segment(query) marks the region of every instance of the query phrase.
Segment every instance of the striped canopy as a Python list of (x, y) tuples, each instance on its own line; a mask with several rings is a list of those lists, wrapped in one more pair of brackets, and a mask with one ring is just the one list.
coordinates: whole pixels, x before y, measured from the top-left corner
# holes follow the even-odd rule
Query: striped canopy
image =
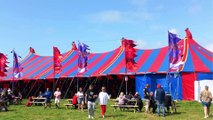
[[(63, 54), (62, 65), (62, 71), (58, 74), (54, 75), (53, 66), (53, 56), (41, 56), (34, 53), (30, 53), (21, 61), (21, 65), (23, 68), (22, 73), (22, 77), (14, 80), (27, 80), (48, 79), (56, 78), (79, 77), (103, 76), (110, 75), (125, 74), (125, 53), (124, 48), (125, 47), (121, 46), (116, 49), (112, 51), (101, 53), (90, 53), (88, 57), (89, 59), (87, 68), (89, 69), (84, 73), (78, 73), (78, 51), (71, 50)], [(164, 73), (168, 72), (169, 66), (168, 47), (164, 47), (157, 49), (151, 49), (147, 50), (137, 49), (137, 56), (135, 59), (137, 68), (133, 70), (127, 70), (127, 74), (136, 75), (134, 74), (155, 73)], [(181, 72), (213, 72), (213, 53), (207, 50), (191, 39), (185, 39), (180, 41), (180, 44), (186, 45), (186, 51), (185, 64)], [(13, 76), (12, 67), (8, 71), (6, 77), (0, 79), (1, 80), (13, 80)], [(187, 44), (183, 44), (184, 42)]]

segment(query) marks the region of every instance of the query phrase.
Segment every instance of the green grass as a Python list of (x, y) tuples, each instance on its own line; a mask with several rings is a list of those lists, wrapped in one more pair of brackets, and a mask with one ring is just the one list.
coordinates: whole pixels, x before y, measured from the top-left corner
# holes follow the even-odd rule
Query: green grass
[[(11, 105), (8, 112), (0, 112), (0, 120), (84, 120), (88, 119), (87, 116), (87, 111), (83, 112), (76, 110), (72, 108), (66, 109), (63, 105), (66, 101), (67, 100), (63, 100), (60, 109), (56, 109), (53, 105), (49, 110), (49, 108), (45, 109), (41, 106), (37, 106), (25, 107), (25, 104), (26, 100), (24, 100), (21, 105)], [(200, 103), (193, 101), (178, 101), (177, 106), (177, 113), (173, 114), (169, 114), (165, 117), (158, 117), (157, 115), (153, 114), (146, 114), (145, 115), (144, 110), (140, 113), (135, 113), (131, 111), (120, 111), (118, 108), (117, 112), (114, 112), (112, 107), (109, 105), (114, 103), (111, 100), (108, 105), (105, 119), (108, 120), (130, 120), (128, 119), (135, 120), (186, 120), (198, 120), (203, 119), (204, 115), (203, 114), (203, 109)], [(95, 115), (95, 119), (102, 119), (100, 113), (100, 109), (98, 104), (96, 107)], [(212, 115), (207, 119), (211, 119), (213, 120), (213, 116)], [(211, 107), (211, 114), (213, 111), (213, 107)]]

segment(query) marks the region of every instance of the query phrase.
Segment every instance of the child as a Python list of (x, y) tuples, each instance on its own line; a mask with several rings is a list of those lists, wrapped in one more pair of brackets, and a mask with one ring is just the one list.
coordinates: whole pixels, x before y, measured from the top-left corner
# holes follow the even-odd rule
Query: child
[(98, 97), (101, 110), (102, 117), (104, 118), (106, 116), (104, 116), (106, 111), (106, 107), (108, 100), (109, 98), (110, 100), (110, 96), (107, 94), (106, 89), (105, 87), (102, 87), (102, 91), (100, 92)]

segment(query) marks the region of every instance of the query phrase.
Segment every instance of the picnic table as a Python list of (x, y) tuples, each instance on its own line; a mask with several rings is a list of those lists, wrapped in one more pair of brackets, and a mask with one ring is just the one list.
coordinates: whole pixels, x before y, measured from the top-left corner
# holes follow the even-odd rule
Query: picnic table
[(117, 111), (117, 108), (120, 108), (121, 111), (132, 109), (133, 109), (134, 112), (136, 112), (136, 110), (140, 107), (137, 105), (137, 101), (133, 99), (129, 100), (128, 99), (126, 103), (122, 105), (118, 104), (118, 100), (117, 99), (112, 101), (116, 102), (114, 103), (115, 104), (110, 106), (114, 107), (114, 111)]
[(73, 106), (72, 101), (72, 99), (68, 99), (66, 104), (64, 104), (66, 107), (67, 110), (69, 107), (69, 106)]
[(32, 98), (32, 101), (30, 103), (35, 105), (36, 104), (43, 104), (41, 105), (45, 106), (46, 100), (46, 98), (42, 97), (35, 97), (37, 98)]

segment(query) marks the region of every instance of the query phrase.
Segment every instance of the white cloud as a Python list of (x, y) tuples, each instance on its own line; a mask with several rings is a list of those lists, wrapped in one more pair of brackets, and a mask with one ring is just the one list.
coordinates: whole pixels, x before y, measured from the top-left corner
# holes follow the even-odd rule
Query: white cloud
[(120, 12), (118, 11), (106, 11), (102, 12), (95, 14), (91, 16), (92, 20), (96, 21), (105, 22), (120, 22), (122, 18), (122, 16)]
[(202, 9), (200, 5), (196, 4), (192, 5), (188, 8), (189, 15), (190, 14), (196, 14), (196, 15), (200, 12), (201, 12)]
[(140, 6), (144, 6), (147, 0), (131, 0), (131, 3), (134, 5)]
[(98, 23), (96, 22), (105, 23), (122, 23), (120, 22), (129, 23), (133, 22), (135, 23), (140, 22), (146, 20), (151, 20), (153, 18), (152, 14), (149, 13), (144, 11), (123, 11), (111, 10), (109, 11), (105, 11), (94, 14), (90, 16), (89, 17), (91, 21), (92, 19), (92, 22)]
[(148, 28), (151, 30), (165, 30), (165, 28), (163, 26), (159, 25), (152, 25)]
[(136, 47), (140, 49), (144, 49), (147, 48), (147, 44), (146, 41), (145, 41), (141, 39), (137, 40), (135, 40), (137, 45)]
[(213, 43), (208, 43), (210, 44), (205, 45), (205, 48), (212, 52), (213, 52)]
[(168, 31), (171, 33), (179, 35), (178, 34), (178, 30), (174, 28), (173, 28)]

